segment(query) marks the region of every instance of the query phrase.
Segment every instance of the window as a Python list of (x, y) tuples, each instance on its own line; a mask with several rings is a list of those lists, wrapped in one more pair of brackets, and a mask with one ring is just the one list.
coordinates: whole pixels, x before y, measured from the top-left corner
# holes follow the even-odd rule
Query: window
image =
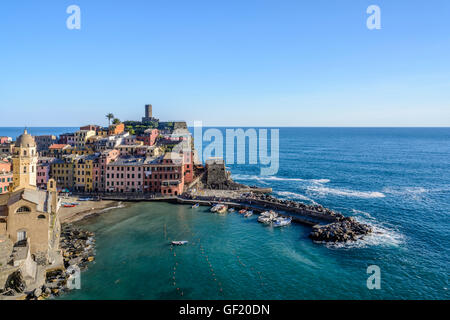
[(37, 218), (40, 219), (44, 219), (47, 217), (45, 215), (41, 214), (40, 216), (39, 214)]
[(31, 209), (30, 208), (26, 206), (23, 206), (19, 208), (16, 211), (16, 213), (26, 213), (31, 212)]

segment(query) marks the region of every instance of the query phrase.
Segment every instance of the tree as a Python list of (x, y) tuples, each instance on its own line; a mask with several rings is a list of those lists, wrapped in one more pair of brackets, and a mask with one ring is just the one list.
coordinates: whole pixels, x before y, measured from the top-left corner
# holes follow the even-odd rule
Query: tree
[(114, 124), (120, 124), (121, 122), (118, 118), (114, 118), (113, 123)]
[(111, 119), (115, 118), (113, 117), (115, 116), (111, 113), (108, 113), (106, 116), (106, 118), (107, 118), (109, 122), (109, 126), (111, 123)]

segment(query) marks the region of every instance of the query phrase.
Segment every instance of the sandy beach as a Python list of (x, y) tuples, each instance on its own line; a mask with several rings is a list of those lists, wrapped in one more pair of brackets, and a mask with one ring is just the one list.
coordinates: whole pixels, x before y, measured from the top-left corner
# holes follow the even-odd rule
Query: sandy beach
[(109, 200), (95, 201), (78, 201), (78, 197), (65, 197), (60, 199), (62, 202), (73, 203), (75, 202), (80, 204), (74, 207), (66, 208), (62, 206), (61, 207), (58, 213), (60, 218), (61, 223), (65, 223), (78, 221), (90, 215), (98, 213), (105, 209), (118, 207), (123, 206), (122, 202)]

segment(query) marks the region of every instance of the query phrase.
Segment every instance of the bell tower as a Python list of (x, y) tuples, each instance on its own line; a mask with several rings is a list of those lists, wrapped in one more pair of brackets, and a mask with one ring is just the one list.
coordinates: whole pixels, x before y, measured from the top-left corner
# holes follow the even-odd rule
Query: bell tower
[(37, 163), (38, 155), (37, 157), (36, 145), (35, 141), (32, 136), (28, 134), (26, 128), (23, 134), (19, 136), (16, 142), (14, 147), (13, 160), (13, 191), (25, 188), (32, 189), (36, 189)]

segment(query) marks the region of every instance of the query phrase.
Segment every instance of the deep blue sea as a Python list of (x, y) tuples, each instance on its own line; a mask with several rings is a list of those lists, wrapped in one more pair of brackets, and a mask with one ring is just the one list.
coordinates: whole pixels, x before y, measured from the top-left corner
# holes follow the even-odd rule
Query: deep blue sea
[[(358, 242), (344, 245), (326, 245), (313, 243), (307, 238), (310, 228), (299, 225), (276, 229), (258, 224), (255, 217), (246, 219), (236, 214), (222, 216), (209, 213), (207, 208), (192, 209), (188, 207), (163, 203), (141, 203), (119, 209), (111, 210), (82, 222), (84, 227), (97, 232), (97, 259), (82, 276), (82, 288), (65, 295), (67, 299), (449, 299), (450, 207), (450, 128), (280, 128), (280, 168), (276, 176), (262, 177), (258, 165), (229, 165), (233, 178), (239, 182), (273, 188), (275, 196), (313, 203), (318, 203), (371, 224), (382, 233)], [(368, 290), (366, 283), (368, 276), (366, 270), (369, 265), (378, 265), (381, 271), (381, 289)], [(189, 245), (170, 249), (169, 240), (190, 240)], [(0, 135), (9, 135), (1, 127)]]

